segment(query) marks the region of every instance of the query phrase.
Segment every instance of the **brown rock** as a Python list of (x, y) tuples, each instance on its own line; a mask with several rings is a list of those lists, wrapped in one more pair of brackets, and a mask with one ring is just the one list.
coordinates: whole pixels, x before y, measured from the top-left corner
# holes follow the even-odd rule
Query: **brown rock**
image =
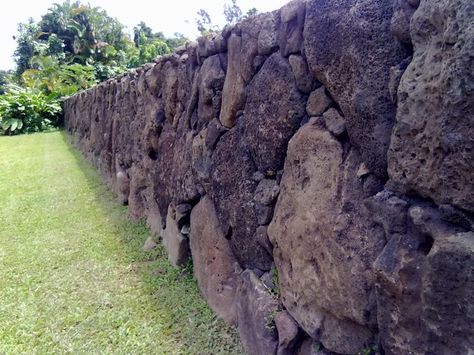
[(163, 222), (159, 208), (158, 204), (155, 199), (153, 189), (147, 188), (144, 192), (143, 196), (145, 201), (145, 212), (147, 224), (151, 230), (155, 235), (159, 235), (163, 228)]
[(210, 182), (210, 175), (211, 161), (212, 151), (206, 147), (205, 140), (208, 133), (208, 129), (204, 128), (193, 138), (192, 149), (192, 168), (193, 174), (198, 185), (199, 192), (202, 194), (209, 190)]
[(245, 270), (241, 275), (241, 282), (239, 286), (236, 301), (236, 308), (240, 338), (246, 353), (250, 355), (269, 354), (276, 354), (278, 343), (277, 333), (273, 318), (277, 311), (278, 303), (267, 291), (263, 284), (251, 270)]
[(234, 270), (234, 265), (237, 261), (233, 255), (228, 242), (220, 229), (213, 202), (208, 196), (204, 196), (201, 200), (193, 209), (191, 215), (191, 225), (192, 227), (190, 241), (194, 274), (197, 280), (200, 291), (211, 307), (216, 313), (228, 323), (236, 324), (236, 316), (234, 308), (234, 299), (238, 284), (238, 276)]
[(304, 58), (300, 55), (289, 55), (289, 62), (295, 77), (297, 87), (302, 93), (308, 94), (316, 88), (320, 83), (313, 79), (312, 75), (309, 71), (308, 66)]
[(222, 135), (224, 133), (228, 130), (220, 124), (219, 120), (215, 118), (209, 124), (207, 128), (207, 133), (205, 137), (205, 144), (208, 149), (212, 151), (214, 150), (216, 145), (218, 141)]
[(276, 199), (278, 195), (280, 190), (276, 180), (264, 179), (259, 182), (255, 191), (254, 198), (254, 202), (267, 206), (272, 204)]
[(227, 71), (222, 94), (222, 109), (220, 115), (220, 121), (223, 126), (227, 128), (233, 127), (237, 118), (237, 112), (241, 110), (245, 104), (246, 94), (245, 87), (252, 78), (255, 72), (254, 60), (258, 53), (258, 38), (261, 25), (250, 21), (246, 21), (238, 25), (240, 34), (232, 33), (228, 40)]
[(122, 170), (121, 170), (117, 172), (116, 177), (116, 181), (118, 193), (118, 198), (119, 202), (123, 204), (127, 204), (128, 202), (128, 198), (130, 191), (130, 180), (126, 172)]
[[(214, 55), (205, 59), (199, 73), (199, 78), (198, 80), (199, 84), (198, 115), (198, 119), (196, 123), (192, 128), (198, 131), (202, 129), (202, 127), (214, 118), (219, 116), (220, 110), (220, 96), (222, 92), (225, 78), (225, 73), (221, 66), (221, 62), (218, 55)], [(212, 100), (217, 96), (219, 96), (219, 101)]]
[(373, 338), (372, 330), (376, 325), (372, 264), (384, 246), (384, 236), (381, 228), (374, 227), (362, 205), (364, 194), (362, 184), (356, 176), (361, 160), (356, 150), (352, 148), (345, 160), (342, 145), (327, 132), (311, 124), (305, 124), (290, 141), (274, 217), (267, 231), (273, 246), (273, 254), (279, 274), (282, 301), (288, 311), (308, 334), (321, 341), (326, 348), (335, 352), (355, 353)]
[(310, 70), (317, 79), (322, 82), (333, 98), (339, 105), (346, 121), (346, 126), (351, 142), (360, 152), (371, 171), (381, 177), (386, 177), (386, 154), (390, 141), (391, 130), (395, 117), (395, 107), (391, 100), (388, 88), (391, 67), (396, 65), (408, 56), (406, 49), (392, 37), (390, 22), (393, 11), (393, 0), (312, 0), (307, 2), (304, 33), (305, 53)]
[(278, 38), (279, 16), (279, 11), (274, 11), (267, 14), (261, 19), (262, 27), (259, 33), (258, 38), (258, 55), (268, 55), (274, 52), (278, 47)]
[(255, 213), (257, 218), (257, 222), (259, 226), (268, 225), (270, 222), (273, 216), (273, 212), (274, 210), (273, 206), (268, 206), (262, 205), (257, 203), (256, 205), (255, 203)]
[[(161, 66), (155, 64), (151, 69), (146, 72), (145, 77), (148, 89), (151, 93), (152, 95), (156, 95), (159, 87), (159, 80), (161, 73)], [(126, 88), (126, 84), (122, 86), (124, 86), (124, 88)]]
[(299, 328), (296, 322), (287, 311), (280, 311), (275, 316), (275, 323), (278, 333), (278, 337), (279, 341), (278, 346), (277, 355), (289, 355), (294, 354), (298, 343)]
[(148, 237), (144, 244), (143, 249), (146, 251), (150, 251), (155, 249), (158, 245), (154, 239), (155, 238), (149, 237)]
[(197, 38), (197, 52), (200, 57), (206, 58), (214, 55), (220, 52), (225, 51), (226, 47), (225, 41), (221, 33), (213, 34)]
[(174, 206), (170, 205), (168, 209), (168, 212), (166, 220), (166, 228), (162, 230), (161, 235), (165, 249), (168, 255), (168, 259), (172, 265), (177, 266), (183, 265), (188, 260), (190, 256), (189, 247), (189, 240), (183, 235), (181, 233), (175, 218), (175, 214), (176, 212)]
[(226, 129), (222, 127), (218, 119), (215, 118), (209, 123), (207, 127), (203, 129), (193, 138), (192, 149), (192, 164), (193, 174), (196, 181), (199, 185), (201, 195), (210, 191), (210, 179), (211, 159), (212, 153), (220, 137), (226, 130)]
[(281, 8), (280, 12), (281, 16), (281, 26), (279, 36), (281, 54), (286, 57), (290, 54), (300, 53), (303, 46), (303, 30), (305, 19), (305, 1), (299, 0), (293, 0)]
[[(258, 39), (261, 27), (261, 23), (258, 21), (251, 21), (247, 20), (239, 24), (242, 40), (241, 52), (240, 57), (240, 71), (244, 80), (245, 84), (249, 83), (256, 71), (254, 65), (255, 61), (254, 61), (258, 54)], [(261, 15), (257, 15), (257, 18), (265, 17), (265, 14)]]
[(144, 218), (142, 217), (146, 216), (145, 211), (144, 190), (146, 189), (146, 172), (144, 168), (138, 163), (133, 164), (130, 170), (130, 190), (128, 198), (128, 207), (131, 217), (137, 219)]
[(437, 239), (427, 257), (427, 270), (422, 279), (421, 298), (424, 302), (424, 312), (422, 320), (426, 325), (427, 330), (426, 345), (430, 352), (442, 354), (468, 353), (474, 350), (474, 311), (472, 307), (474, 303), (474, 233), (471, 231), (466, 233), (457, 233), (442, 239)]
[(161, 176), (167, 175), (167, 193), (171, 200), (177, 204), (184, 202), (194, 201), (199, 198), (199, 194), (196, 185), (192, 171), (192, 152), (193, 132), (183, 128), (178, 130), (171, 148), (173, 149), (172, 156), (165, 157), (164, 161), (166, 161), (165, 165), (160, 165), (162, 166), (173, 167), (171, 172), (165, 169), (160, 169)]
[(320, 116), (330, 107), (332, 103), (332, 99), (328, 96), (324, 87), (320, 87), (312, 92), (309, 97), (307, 102), (306, 109), (308, 116)]
[[(193, 255), (199, 287), (214, 309), (230, 322), (237, 321), (248, 353), (354, 354), (368, 350), (375, 339), (385, 354), (468, 354), (474, 351), (473, 298), (474, 251), (473, 124), (473, 6), (469, 0), (308, 0), (289, 3), (280, 11), (260, 15), (224, 29), (221, 34), (195, 43), (74, 96), (64, 101), (65, 129), (86, 158), (95, 165), (106, 183), (128, 204), (132, 218), (146, 217), (156, 239), (161, 232), (173, 263), (189, 254), (186, 236), (194, 237)], [(294, 342), (295, 324), (272, 317), (282, 308), (267, 292), (276, 292), (274, 264), (279, 272), (282, 303), (301, 329)], [(309, 94), (319, 88), (321, 102), (315, 102), (315, 92), (309, 100), (309, 111), (319, 114), (310, 118), (305, 111)], [(304, 330), (312, 336), (296, 349)], [(193, 220), (191, 228), (189, 210), (198, 200)], [(241, 279), (241, 265), (249, 270)]]
[(282, 167), (288, 141), (293, 133), (297, 129), (304, 114), (304, 97), (297, 91), (288, 62), (278, 53), (274, 53), (266, 62), (249, 86), (249, 94), (245, 108), (245, 114), (240, 118), (236, 127), (221, 138), (212, 157), (212, 192), (221, 226), (227, 236), (230, 230), (232, 250), (244, 267), (268, 270), (271, 264), (271, 258), (255, 239), (255, 232), (258, 224), (266, 224), (271, 216), (272, 209), (263, 209), (255, 205), (254, 194), (258, 183), (252, 178), (257, 169), (264, 172), (272, 171), (276, 173)]
[(174, 122), (176, 119), (176, 102), (177, 98), (178, 78), (177, 68), (171, 61), (167, 61), (163, 66), (162, 72), (161, 74), (163, 79), (162, 88), (162, 92), (164, 105), (164, 109), (166, 118), (169, 122)]
[(471, 0), (459, 0), (452, 2), (437, 0), (429, 3), (423, 1), (412, 18), (411, 35), (414, 47), (413, 59), (402, 78), (399, 88), (397, 118), (388, 155), (391, 187), (402, 192), (415, 191), (422, 196), (430, 198), (440, 204), (449, 203), (461, 208), (474, 212), (474, 126), (472, 122), (474, 115), (474, 94), (472, 89), (474, 58), (473, 60), (474, 46), (471, 40), (474, 35), (474, 28), (468, 25), (474, 15)]
[(443, 221), (444, 210), (428, 202), (410, 201), (387, 191), (383, 191), (367, 201), (376, 222), (381, 224), (384, 228), (388, 242), (374, 264), (377, 277), (377, 310), (381, 342), (386, 354), (413, 353), (435, 353), (439, 354), (468, 353), (473, 344), (466, 339), (472, 338), (472, 310), (462, 308), (474, 298), (472, 272), (473, 244), (472, 233), (464, 233), (464, 227)]
[(259, 244), (267, 251), (269, 255), (273, 255), (273, 247), (269, 239), (267, 232), (267, 227), (265, 226), (259, 226), (256, 231), (256, 238)]
[(336, 136), (338, 136), (342, 135), (345, 131), (345, 121), (344, 119), (335, 108), (330, 108), (330, 109), (325, 112), (324, 111), (323, 118), (326, 126), (329, 131)]
[(228, 40), (228, 62), (227, 71), (222, 94), (222, 107), (220, 115), (220, 121), (223, 126), (229, 128), (233, 127), (236, 119), (236, 114), (243, 106), (245, 102), (245, 83), (242, 76), (241, 65), (242, 37), (232, 33)]
[(349, 320), (342, 320), (327, 313), (323, 318), (322, 327), (326, 331), (323, 331), (320, 339), (325, 348), (342, 354), (359, 354), (365, 349), (369, 348), (373, 341), (373, 333), (369, 329)]
[(326, 350), (323, 347), (320, 342), (315, 340), (311, 338), (306, 338), (302, 343), (300, 348), (297, 353), (297, 355), (334, 355), (334, 353)]
[(397, 97), (399, 84), (402, 76), (411, 60), (411, 56), (397, 65), (390, 68), (390, 77), (389, 81), (388, 86), (390, 97), (392, 102), (396, 104), (397, 102)]

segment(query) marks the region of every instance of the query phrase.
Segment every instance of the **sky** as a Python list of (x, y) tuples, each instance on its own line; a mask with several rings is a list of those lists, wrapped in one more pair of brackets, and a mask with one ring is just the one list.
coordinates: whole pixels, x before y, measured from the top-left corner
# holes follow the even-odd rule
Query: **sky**
[[(156, 0), (152, 1), (140, 0), (127, 1), (121, 0), (82, 0), (83, 3), (88, 3), (92, 6), (99, 6), (105, 9), (110, 16), (118, 18), (120, 22), (127, 26), (129, 34), (135, 25), (143, 21), (156, 32), (162, 32), (169, 37), (178, 31), (193, 40), (197, 35), (196, 26), (194, 20), (199, 9), (204, 8), (210, 15), (214, 24), (223, 24), (223, 5), (226, 0)], [(13, 69), (15, 65), (12, 57), (16, 44), (12, 37), (17, 33), (17, 23), (26, 22), (31, 17), (37, 22), (52, 4), (63, 0), (11, 0), (3, 3), (0, 15), (0, 69), (4, 70)], [(255, 7), (261, 12), (271, 11), (279, 8), (289, 0), (236, 0), (244, 13), (250, 8)]]

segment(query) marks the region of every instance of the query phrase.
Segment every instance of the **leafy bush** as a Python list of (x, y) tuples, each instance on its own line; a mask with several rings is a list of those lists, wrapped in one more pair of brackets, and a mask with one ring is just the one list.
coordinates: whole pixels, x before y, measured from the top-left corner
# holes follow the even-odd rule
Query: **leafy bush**
[(31, 63), (34, 68), (26, 70), (21, 77), (23, 81), (23, 86), (33, 89), (42, 91), (47, 95), (54, 93), (60, 96), (67, 96), (75, 94), (79, 90), (88, 88), (97, 83), (95, 75), (95, 67), (88, 65), (84, 65), (76, 63), (72, 64), (60, 64), (57, 58), (52, 56), (37, 56), (32, 58)]
[(61, 106), (58, 98), (54, 95), (45, 95), (43, 92), (17, 86), (10, 85), (4, 95), (0, 96), (0, 132), (6, 135), (10, 135), (22, 133), (38, 132), (50, 129), (59, 126), (61, 122)]

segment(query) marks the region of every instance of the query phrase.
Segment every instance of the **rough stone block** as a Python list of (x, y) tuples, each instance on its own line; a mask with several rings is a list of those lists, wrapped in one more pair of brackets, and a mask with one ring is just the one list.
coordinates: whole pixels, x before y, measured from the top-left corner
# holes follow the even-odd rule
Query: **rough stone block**
[(178, 227), (178, 224), (175, 218), (176, 212), (174, 206), (170, 205), (168, 209), (168, 212), (166, 220), (166, 228), (162, 230), (161, 235), (164, 247), (168, 255), (168, 259), (172, 265), (177, 266), (182, 265), (187, 262), (190, 256), (189, 243), (189, 239), (183, 235)]
[(219, 227), (219, 224), (212, 200), (206, 195), (193, 209), (191, 215), (191, 228), (190, 244), (194, 268), (194, 274), (197, 280), (200, 291), (211, 307), (216, 313), (228, 323), (236, 324), (236, 316), (234, 306), (234, 301), (238, 284), (239, 276), (234, 269), (234, 265), (237, 261), (232, 252), (228, 241)]

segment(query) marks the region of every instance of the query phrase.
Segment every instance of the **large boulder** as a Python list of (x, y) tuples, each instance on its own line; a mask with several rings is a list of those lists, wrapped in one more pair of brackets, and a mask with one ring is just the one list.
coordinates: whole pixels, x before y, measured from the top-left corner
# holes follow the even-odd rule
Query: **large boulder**
[[(220, 120), (223, 126), (229, 128), (233, 127), (237, 118), (237, 112), (243, 109), (247, 94), (245, 88), (255, 73), (256, 69), (254, 64), (254, 60), (258, 53), (258, 40), (260, 31), (262, 24), (257, 21), (244, 21), (236, 26), (236, 30), (230, 36), (227, 41), (228, 53), (227, 70), (222, 95), (222, 108), (220, 114)], [(260, 15), (257, 17), (263, 21), (268, 18), (266, 15)]]
[(372, 265), (385, 243), (383, 230), (372, 223), (363, 207), (362, 201), (364, 197), (363, 182), (356, 176), (362, 161), (355, 147), (346, 152), (342, 145), (327, 131), (318, 126), (318, 121), (312, 120), (300, 129), (290, 141), (274, 217), (268, 229), (268, 234), (273, 245), (273, 254), (278, 271), (283, 304), (294, 318), (311, 337), (321, 341), (325, 348), (340, 353), (356, 353), (372, 341), (376, 328), (376, 314), (374, 280)]
[(277, 313), (274, 318), (275, 325), (277, 329), (278, 333), (278, 338), (279, 342), (278, 346), (277, 355), (288, 355), (295, 354), (295, 351), (300, 343), (302, 339), (301, 333), (299, 327), (297, 323), (291, 316), (287, 311), (284, 310)]
[(311, 74), (310, 74), (308, 66), (305, 59), (300, 55), (290, 55), (289, 59), (289, 63), (292, 69), (293, 73), (295, 77), (297, 87), (302, 93), (308, 94), (320, 84), (318, 81), (314, 80)]
[(305, 21), (305, 0), (293, 0), (281, 8), (280, 12), (281, 20), (279, 36), (279, 42), (281, 54), (286, 57), (292, 54), (297, 54), (301, 53), (303, 46), (303, 29)]
[(274, 317), (277, 313), (279, 304), (268, 291), (264, 285), (255, 274), (250, 270), (245, 270), (241, 275), (241, 281), (238, 290), (236, 301), (236, 308), (240, 338), (247, 355), (260, 355), (262, 354), (275, 355), (278, 347), (278, 336)]
[(278, 34), (280, 18), (280, 14), (279, 11), (273, 11), (273, 12), (265, 14), (265, 16), (260, 18), (262, 26), (261, 30), (259, 33), (257, 42), (259, 55), (268, 55), (275, 51), (278, 47)]
[(247, 100), (245, 106), (245, 114), (241, 119), (245, 128), (244, 133), (246, 146), (248, 146), (259, 171), (263, 173), (270, 171), (275, 172), (282, 168), (288, 142), (291, 137), (298, 128), (305, 114), (305, 105), (306, 97), (298, 91), (293, 73), (287, 59), (283, 58), (280, 53), (276, 52), (269, 57), (247, 88)]
[[(170, 122), (166, 122), (164, 125), (158, 141), (156, 152), (153, 154), (154, 162), (150, 167), (150, 177), (153, 182), (153, 187), (156, 200), (162, 217), (166, 218), (168, 205), (172, 202), (176, 204), (193, 201), (199, 199), (199, 194), (192, 168), (193, 132), (189, 130), (184, 126), (173, 127)], [(184, 114), (178, 122), (183, 125), (184, 118)]]
[(240, 263), (247, 268), (270, 269), (272, 258), (258, 241), (256, 235), (258, 224), (267, 223), (271, 217), (272, 207), (253, 201), (258, 182), (252, 178), (257, 170), (264, 174), (270, 174), (274, 179), (277, 171), (282, 168), (289, 139), (298, 128), (305, 114), (305, 96), (298, 91), (288, 60), (283, 57), (277, 52), (269, 57), (249, 85), (244, 115), (240, 117), (234, 128), (222, 136), (212, 156), (211, 170), (212, 184), (211, 193), (216, 204), (216, 208), (220, 223), (225, 235), (230, 237), (232, 248)]
[(260, 245), (256, 237), (256, 231), (258, 226), (257, 217), (254, 210), (255, 205), (254, 195), (258, 182), (252, 178), (257, 169), (248, 147), (242, 143), (242, 126), (240, 121), (237, 126), (224, 134), (218, 142), (216, 149), (212, 155), (211, 172), (211, 195), (215, 203), (218, 217), (222, 231), (228, 237), (233, 251), (242, 266), (252, 269), (256, 268), (268, 271), (271, 267), (272, 259), (264, 247)]
[(227, 71), (224, 83), (222, 95), (222, 108), (220, 114), (220, 121), (223, 126), (230, 128), (234, 126), (236, 118), (237, 111), (241, 110), (245, 102), (246, 95), (245, 90), (245, 82), (242, 74), (241, 65), (242, 37), (236, 34), (232, 33), (228, 40), (228, 60)]
[(360, 152), (369, 169), (382, 177), (386, 177), (386, 155), (390, 140), (391, 131), (395, 118), (395, 105), (391, 100), (388, 88), (391, 67), (396, 65), (408, 56), (408, 52), (391, 34), (392, 0), (312, 0), (307, 2), (304, 32), (304, 42), (305, 52), (310, 70), (325, 86), (340, 107), (346, 120), (347, 130), (351, 141)]
[(239, 277), (236, 271), (236, 265), (237, 261), (233, 255), (229, 243), (220, 228), (213, 202), (208, 196), (204, 196), (201, 200), (193, 209), (191, 213), (191, 231), (190, 244), (193, 262), (193, 271), (198, 283), (199, 288), (203, 296), (214, 311), (228, 323), (236, 324), (236, 317), (234, 303)]
[(474, 28), (473, 24), (474, 8), (471, 0), (461, 0), (449, 1), (435, 0), (421, 2), (411, 21), (411, 36), (414, 47), (413, 59), (404, 74), (399, 87), (398, 98), (397, 122), (394, 128), (391, 144), (388, 156), (391, 187), (402, 192), (414, 191), (439, 203), (450, 203), (467, 210), (474, 211), (474, 86)]
[(474, 311), (472, 307), (474, 300), (474, 233), (465, 231), (464, 227), (448, 222), (439, 208), (429, 202), (411, 201), (383, 191), (367, 201), (368, 206), (372, 212), (377, 222), (383, 225), (388, 242), (374, 264), (376, 274), (378, 321), (381, 342), (386, 354), (423, 353), (450, 354), (468, 354), (474, 350)]

